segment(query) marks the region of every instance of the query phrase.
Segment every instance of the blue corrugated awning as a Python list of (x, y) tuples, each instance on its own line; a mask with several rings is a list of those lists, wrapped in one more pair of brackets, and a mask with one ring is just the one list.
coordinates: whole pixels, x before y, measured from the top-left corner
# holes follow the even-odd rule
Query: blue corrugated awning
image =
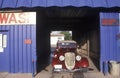
[(63, 7), (68, 6), (81, 7), (85, 6), (92, 7), (108, 7), (106, 8), (115, 7), (120, 7), (120, 0), (0, 0), (0, 8), (13, 8), (26, 7), (30, 7), (28, 8), (35, 7), (49, 7), (54, 6)]

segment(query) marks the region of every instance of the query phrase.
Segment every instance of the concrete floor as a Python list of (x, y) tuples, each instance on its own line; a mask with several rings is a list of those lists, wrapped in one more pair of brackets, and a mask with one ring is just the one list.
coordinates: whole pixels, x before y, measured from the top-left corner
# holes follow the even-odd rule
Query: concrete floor
[(103, 73), (99, 72), (97, 68), (96, 69), (96, 65), (95, 67), (91, 60), (89, 57), (89, 60), (90, 64), (89, 68), (94, 70), (89, 70), (88, 72), (84, 73), (79, 72), (71, 73), (54, 73), (50, 72), (52, 71), (52, 68), (50, 64), (49, 66), (45, 68), (46, 69), (42, 71), (35, 76), (35, 78), (120, 78), (120, 76), (113, 76), (109, 74), (105, 75)]
[[(89, 68), (93, 70), (90, 70), (86, 73), (77, 72), (73, 73), (54, 73), (50, 72), (52, 71), (52, 66), (50, 65), (48, 66), (34, 77), (35, 78), (120, 78), (120, 76), (111, 76), (110, 74), (104, 75), (103, 73), (99, 72), (95, 65), (93, 64), (90, 58), (88, 58), (90, 63), (90, 64)], [(0, 72), (0, 78), (33, 78), (31, 73), (26, 73), (28, 74), (23, 73), (25, 74), (20, 73), (14, 74), (12, 72), (12, 74), (4, 72)]]
[(4, 72), (0, 72), (0, 78), (32, 78), (32, 74), (30, 73), (23, 73), (25, 74), (21, 73), (16, 73), (16, 74)]
[(92, 72), (82, 73), (84, 74), (80, 73), (77, 73), (76, 75), (72, 73), (64, 73), (60, 74), (62, 73), (52, 75), (52, 73), (48, 72), (47, 72), (43, 70), (44, 71), (42, 71), (39, 73), (34, 77), (32, 77), (32, 74), (20, 74), (22, 73), (13, 74), (2, 72), (0, 72), (0, 78), (120, 78), (120, 76), (112, 76), (109, 74), (106, 76), (102, 74), (104, 73), (98, 72)]

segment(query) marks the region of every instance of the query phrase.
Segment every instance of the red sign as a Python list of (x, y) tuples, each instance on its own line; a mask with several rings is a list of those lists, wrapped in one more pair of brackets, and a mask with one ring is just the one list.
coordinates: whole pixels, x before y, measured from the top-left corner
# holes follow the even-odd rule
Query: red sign
[(34, 12), (23, 12), (19, 13), (0, 13), (0, 25), (12, 25), (25, 24), (36, 24), (36, 13)]
[(119, 26), (119, 20), (118, 19), (110, 18), (105, 18), (101, 20), (102, 26)]
[(25, 42), (25, 44), (31, 44), (32, 42), (32, 40), (30, 39), (26, 39)]

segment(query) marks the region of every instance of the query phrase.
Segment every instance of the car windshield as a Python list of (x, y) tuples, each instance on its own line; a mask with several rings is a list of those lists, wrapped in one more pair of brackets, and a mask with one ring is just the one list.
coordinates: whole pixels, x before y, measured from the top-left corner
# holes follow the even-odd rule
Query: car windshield
[(61, 48), (67, 48), (65, 47), (71, 48), (75, 48), (76, 46), (76, 44), (75, 43), (71, 43), (63, 42), (65, 43), (60, 43), (57, 45)]

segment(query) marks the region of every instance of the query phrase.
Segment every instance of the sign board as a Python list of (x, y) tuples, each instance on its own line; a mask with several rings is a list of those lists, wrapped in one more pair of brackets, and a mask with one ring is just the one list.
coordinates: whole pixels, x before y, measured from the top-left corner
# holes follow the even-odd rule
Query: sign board
[(7, 46), (7, 35), (3, 35), (3, 48), (6, 48)]
[(2, 36), (4, 35), (0, 34), (0, 52), (3, 52), (2, 42), (3, 40)]
[(31, 24), (36, 24), (36, 12), (20, 12), (18, 13), (0, 13), (0, 25), (18, 25)]
[(3, 44), (2, 40), (3, 42), (3, 37), (2, 36), (4, 35), (0, 34), (0, 46), (1, 48)]
[(4, 48), (8, 47), (7, 46), (7, 35), (3, 34), (0, 34), (0, 52), (4, 52)]
[(102, 20), (101, 18), (102, 26), (119, 26), (119, 19), (111, 18), (103, 18)]

